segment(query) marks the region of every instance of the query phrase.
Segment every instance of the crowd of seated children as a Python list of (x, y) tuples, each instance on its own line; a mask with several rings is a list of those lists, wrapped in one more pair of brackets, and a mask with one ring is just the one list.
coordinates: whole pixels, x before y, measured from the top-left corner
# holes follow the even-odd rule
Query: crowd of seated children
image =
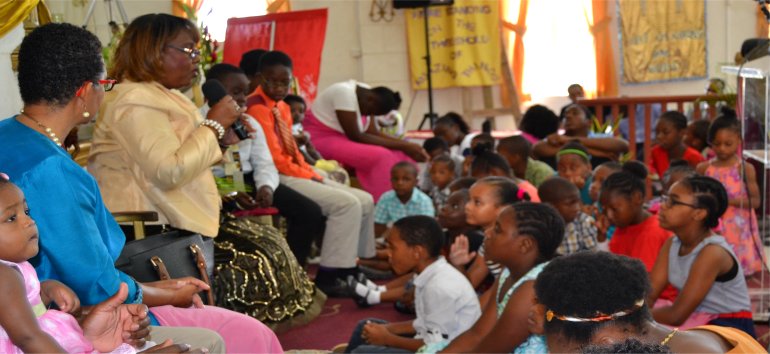
[(684, 142), (684, 136), (687, 129), (687, 118), (681, 113), (677, 111), (666, 111), (660, 118), (655, 128), (655, 139), (656, 145), (652, 148), (649, 168), (652, 174), (659, 177), (663, 175), (667, 170), (671, 161), (678, 160), (682, 160), (687, 161), (693, 168), (705, 160), (700, 152), (688, 146)]
[(537, 188), (547, 179), (554, 176), (555, 172), (549, 165), (541, 161), (536, 160), (531, 157), (532, 145), (523, 135), (516, 135), (499, 140), (497, 148), (497, 153), (504, 157), (512, 169), (514, 177), (526, 180)]
[(552, 177), (544, 182), (538, 190), (541, 201), (554, 207), (560, 214), (565, 224), (565, 234), (562, 244), (557, 248), (557, 253), (561, 255), (566, 255), (581, 251), (592, 250), (603, 247), (606, 251), (606, 235), (602, 235), (601, 240), (597, 236), (597, 231), (594, 218), (583, 212), (579, 192), (576, 186), (565, 179), (558, 177)]
[(392, 323), (372, 318), (361, 320), (356, 327), (351, 336), (345, 352), (359, 352), (363, 353), (382, 352), (414, 352), (424, 345), (453, 339), (466, 330), (478, 319), (481, 314), (478, 298), (468, 280), (445, 260), (440, 254), (444, 240), (444, 233), (434, 218), (426, 216), (409, 216), (397, 221), (386, 236), (388, 259), (395, 273), (401, 275), (414, 272), (418, 275), (414, 278), (415, 295), (414, 299), (416, 315), (415, 321)]
[(374, 216), (375, 230), (377, 237), (384, 235), (388, 227), (396, 221), (407, 216), (422, 215), (433, 217), (435, 216), (435, 209), (432, 201), (430, 197), (416, 187), (418, 173), (417, 168), (413, 163), (404, 161), (396, 164), (391, 168), (391, 182), (392, 190), (385, 192), (380, 198), (375, 208)]
[(756, 338), (752, 316), (749, 296), (744, 274), (732, 249), (723, 237), (713, 232), (728, 204), (727, 192), (718, 180), (703, 176), (690, 176), (674, 184), (663, 197), (658, 218), (661, 227), (674, 233), (675, 237), (670, 238), (664, 243), (650, 276), (653, 291), (648, 296), (649, 303), (653, 303), (666, 286), (670, 284), (678, 290), (678, 295), (673, 303), (655, 307), (651, 312), (657, 322), (685, 329), (700, 325), (710, 324), (737, 328)]
[(722, 216), (719, 228), (719, 232), (733, 248), (745, 274), (749, 275), (759, 272), (763, 269), (764, 249), (759, 238), (757, 219), (754, 209), (760, 206), (760, 194), (757, 182), (757, 174), (754, 166), (744, 161), (740, 154), (740, 147), (742, 143), (740, 123), (732, 110), (723, 107), (722, 114), (713, 120), (709, 128), (708, 141), (715, 154), (715, 157), (698, 165), (695, 170), (700, 174), (714, 178), (722, 183), (727, 191), (729, 201), (727, 209)]
[(555, 255), (556, 249), (561, 242), (564, 234), (564, 227), (561, 218), (554, 208), (546, 204), (522, 202), (504, 208), (497, 217), (493, 228), (487, 230), (484, 242), (488, 259), (503, 266), (502, 272), (490, 290), (493, 298), (486, 303), (482, 314), (472, 327), (453, 340), (449, 338), (443, 342), (427, 345), (423, 352), (435, 352), (440, 349), (445, 352), (488, 353), (546, 353), (544, 337), (531, 333), (527, 325), (530, 309), (535, 299), (534, 288), (534, 279)]
[(675, 353), (758, 353), (767, 351), (744, 331), (733, 328), (709, 325), (681, 331), (656, 322), (652, 315), (648, 301), (650, 285), (645, 265), (636, 259), (604, 252), (581, 252), (552, 260), (540, 273), (535, 283), (536, 303), (532, 308), (530, 325), (532, 332), (544, 334), (549, 351), (553, 353), (576, 353), (588, 345), (617, 343), (631, 338), (647, 343), (666, 345)]

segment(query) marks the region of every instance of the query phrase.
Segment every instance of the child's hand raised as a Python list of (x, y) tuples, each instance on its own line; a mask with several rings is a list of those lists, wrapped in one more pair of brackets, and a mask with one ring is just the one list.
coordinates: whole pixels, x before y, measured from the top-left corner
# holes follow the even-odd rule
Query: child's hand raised
[(598, 213), (595, 218), (597, 219), (594, 224), (597, 229), (597, 241), (602, 242), (606, 241), (607, 237), (607, 233), (611, 225), (611, 224), (607, 216), (602, 213)]
[(40, 288), (41, 298), (44, 304), (48, 305), (53, 301), (61, 311), (73, 314), (76, 318), (80, 308), (80, 301), (76, 294), (67, 286), (55, 280), (47, 280), (40, 283)]
[(476, 255), (476, 252), (469, 252), (469, 243), (468, 238), (464, 235), (458, 235), (453, 243), (450, 248), (450, 252), (449, 257), (450, 261), (454, 266), (461, 267), (466, 265), (472, 261)]

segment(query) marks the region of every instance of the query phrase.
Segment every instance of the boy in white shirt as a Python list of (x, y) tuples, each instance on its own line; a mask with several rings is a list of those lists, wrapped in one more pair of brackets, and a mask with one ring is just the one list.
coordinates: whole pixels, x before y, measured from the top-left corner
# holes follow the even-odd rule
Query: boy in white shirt
[(412, 272), (418, 274), (414, 280), (415, 292), (415, 309), (417, 318), (413, 321), (390, 323), (376, 319), (368, 319), (360, 321), (353, 333), (345, 352), (362, 353), (393, 353), (414, 352), (424, 345), (447, 339), (451, 340), (471, 327), (481, 315), (480, 305), (475, 292), (465, 276), (448, 263), (440, 254), (444, 241), (444, 233), (434, 218), (426, 216), (410, 216), (397, 220), (386, 237), (389, 261), (395, 273), (400, 275)]

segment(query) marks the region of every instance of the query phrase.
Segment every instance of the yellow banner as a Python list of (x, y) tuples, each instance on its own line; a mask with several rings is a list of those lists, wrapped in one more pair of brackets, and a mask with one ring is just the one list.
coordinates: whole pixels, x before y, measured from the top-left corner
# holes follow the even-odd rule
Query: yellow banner
[[(455, 0), (454, 6), (437, 6), (428, 8), (428, 27), (431, 62), (432, 83), (434, 88), (442, 88), (462, 86), (485, 86), (499, 84), (501, 77), (501, 67), (499, 2), (495, 0)], [(427, 89), (427, 72), (424, 57), (426, 53), (424, 18), (423, 9), (405, 10), (407, 29), (412, 88), (417, 89)]]
[(619, 0), (620, 12), (621, 38), (624, 83), (642, 83), (646, 82), (701, 78), (707, 76), (706, 56), (705, 0)]

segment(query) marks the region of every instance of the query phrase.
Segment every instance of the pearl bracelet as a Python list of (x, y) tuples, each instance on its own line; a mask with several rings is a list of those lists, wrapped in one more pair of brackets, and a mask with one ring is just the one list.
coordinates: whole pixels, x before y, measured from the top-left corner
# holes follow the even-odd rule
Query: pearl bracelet
[(224, 137), (225, 134), (225, 130), (222, 125), (218, 122), (213, 120), (207, 119), (205, 119), (201, 124), (201, 126), (205, 126), (213, 128), (217, 133), (217, 139), (220, 140)]

